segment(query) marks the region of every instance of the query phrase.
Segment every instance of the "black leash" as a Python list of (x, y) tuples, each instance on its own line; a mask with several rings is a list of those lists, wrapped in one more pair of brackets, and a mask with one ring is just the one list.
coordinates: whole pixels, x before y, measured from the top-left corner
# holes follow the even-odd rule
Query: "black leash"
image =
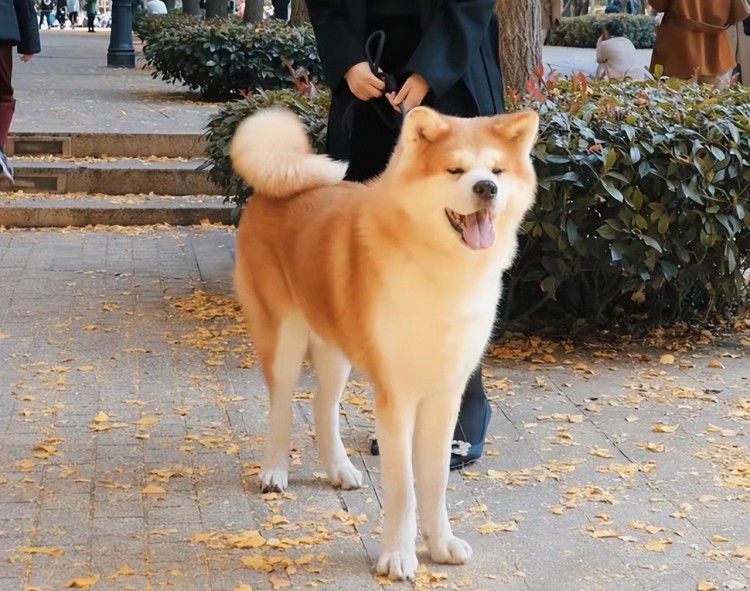
[[(380, 67), (385, 41), (385, 32), (381, 30), (376, 30), (368, 37), (365, 43), (365, 53), (371, 72), (385, 83), (385, 93), (398, 93), (398, 84), (395, 76), (382, 71)], [(348, 105), (342, 116), (344, 129), (349, 139), (352, 133), (354, 109), (363, 102), (370, 103), (375, 112), (386, 126), (392, 129), (399, 128), (406, 114), (403, 104), (398, 105), (401, 115), (401, 119), (397, 121), (389, 114), (392, 109), (390, 103), (386, 104), (389, 111), (382, 111), (383, 102), (360, 101), (356, 98)], [(371, 49), (374, 41), (377, 41), (374, 58)]]

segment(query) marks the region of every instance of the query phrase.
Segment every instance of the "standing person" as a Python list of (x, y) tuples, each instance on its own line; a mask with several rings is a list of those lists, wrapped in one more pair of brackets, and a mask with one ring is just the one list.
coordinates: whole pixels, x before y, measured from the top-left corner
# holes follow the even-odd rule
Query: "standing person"
[(644, 74), (637, 65), (637, 51), (634, 45), (624, 34), (624, 28), (622, 22), (618, 20), (612, 20), (605, 24), (603, 32), (597, 42), (596, 55), (598, 64), (596, 78), (605, 78), (613, 80), (628, 78), (643, 80)]
[(60, 29), (64, 29), (66, 19), (67, 9), (67, 0), (56, 0), (56, 18), (59, 23)]
[(68, 14), (71, 24), (71, 28), (75, 28), (77, 24), (78, 19), (78, 15), (80, 11), (80, 4), (79, 0), (67, 0), (67, 10)]
[(0, 0), (0, 181), (13, 182), (13, 171), (8, 162), (5, 151), (5, 147), (15, 107), (14, 91), (12, 85), (13, 47), (16, 46), (22, 62), (26, 63), (31, 60), (33, 55), (41, 51), (37, 17), (34, 5), (34, 0)]
[(729, 84), (733, 70), (736, 64), (733, 49), (730, 44), (726, 30), (749, 15), (746, 11), (735, 9), (736, 4), (731, 0), (650, 0), (651, 7), (664, 14), (661, 23), (658, 27), (652, 55), (651, 70), (660, 65), (665, 76), (687, 79), (696, 77), (699, 83), (712, 84), (718, 87), (725, 87)]
[[(466, 117), (497, 114), (504, 110), (502, 80), (499, 62), (499, 28), (495, 13), (495, 0), (370, 0), (363, 2), (336, 0), (308, 0), (308, 8), (327, 82), (332, 90), (327, 149), (331, 157), (349, 162), (346, 180), (363, 182), (383, 172), (397, 139), (402, 118), (396, 109), (408, 110), (422, 103), (445, 114)], [(481, 371), (478, 367), (467, 383), (454, 436), (451, 469), (459, 468), (482, 456), (491, 409), (483, 388)], [(365, 45), (369, 36), (376, 31), (385, 32), (379, 68), (393, 77), (393, 86), (387, 87), (383, 77), (373, 73)], [(377, 54), (377, 39), (368, 47), (371, 57)], [(373, 442), (372, 453), (378, 454), (377, 442)]]
[(88, 0), (86, 6), (87, 16), (87, 20), (88, 32), (95, 32), (95, 23), (98, 11), (97, 8), (97, 0)]
[(45, 21), (46, 21), (48, 29), (52, 27), (50, 16), (53, 10), (53, 0), (40, 0), (39, 8), (40, 12), (39, 28), (41, 29)]

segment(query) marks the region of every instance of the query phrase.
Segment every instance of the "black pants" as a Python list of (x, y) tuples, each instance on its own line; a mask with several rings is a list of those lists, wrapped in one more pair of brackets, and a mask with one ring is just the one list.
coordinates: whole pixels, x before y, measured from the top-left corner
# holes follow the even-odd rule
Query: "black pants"
[(290, 0), (272, 0), (272, 4), (274, 11), (274, 18), (282, 20), (289, 20), (289, 10)]
[(13, 56), (14, 47), (10, 41), (0, 41), (0, 149), (4, 149), (12, 119), (15, 106), (14, 91), (12, 84)]

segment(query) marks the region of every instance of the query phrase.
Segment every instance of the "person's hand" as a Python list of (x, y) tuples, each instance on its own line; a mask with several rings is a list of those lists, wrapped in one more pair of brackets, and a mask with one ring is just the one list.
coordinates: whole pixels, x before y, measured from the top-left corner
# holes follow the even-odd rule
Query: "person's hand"
[(21, 54), (20, 57), (21, 61), (25, 63), (29, 62), (33, 57), (33, 54)]
[(420, 75), (414, 72), (405, 82), (398, 93), (388, 93), (386, 96), (395, 110), (400, 110), (399, 106), (403, 106), (404, 113), (421, 104), (430, 89), (428, 82)]
[(360, 100), (365, 101), (382, 96), (385, 86), (385, 82), (373, 74), (367, 62), (359, 62), (351, 67), (346, 73), (344, 77), (353, 95)]

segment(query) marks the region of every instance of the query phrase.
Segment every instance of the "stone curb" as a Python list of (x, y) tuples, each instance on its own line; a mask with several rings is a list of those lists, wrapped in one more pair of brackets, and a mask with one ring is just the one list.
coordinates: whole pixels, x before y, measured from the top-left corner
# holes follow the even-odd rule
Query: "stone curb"
[(218, 197), (216, 203), (180, 203), (173, 200), (157, 200), (133, 205), (87, 200), (48, 200), (38, 201), (16, 200), (0, 204), (0, 226), (23, 228), (66, 227), (82, 227), (90, 225), (111, 225), (130, 226), (160, 224), (167, 224), (177, 226), (190, 226), (204, 222), (230, 224), (234, 223), (235, 209), (234, 205), (222, 203)]

